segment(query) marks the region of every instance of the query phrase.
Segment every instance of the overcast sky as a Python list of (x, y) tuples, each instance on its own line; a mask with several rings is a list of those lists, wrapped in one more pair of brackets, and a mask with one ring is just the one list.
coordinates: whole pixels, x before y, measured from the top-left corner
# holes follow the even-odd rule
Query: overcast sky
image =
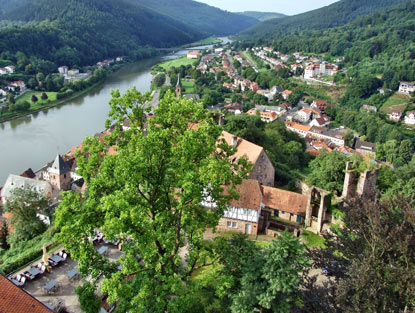
[(337, 1), (338, 0), (294, 0), (290, 1), (284, 0), (196, 0), (196, 1), (205, 3), (231, 12), (250, 11), (275, 12), (282, 13), (289, 15), (292, 15), (308, 11), (322, 7), (328, 5)]

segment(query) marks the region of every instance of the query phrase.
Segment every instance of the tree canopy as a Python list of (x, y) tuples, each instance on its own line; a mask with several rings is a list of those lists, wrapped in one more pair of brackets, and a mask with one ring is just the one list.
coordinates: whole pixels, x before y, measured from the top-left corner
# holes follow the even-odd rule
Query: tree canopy
[[(73, 258), (79, 262), (79, 269), (83, 275), (91, 275), (94, 280), (104, 274), (101, 291), (108, 296), (109, 302), (117, 302), (117, 312), (180, 312), (180, 307), (187, 295), (186, 282), (193, 269), (190, 265), (199, 255), (202, 250), (203, 233), (209, 227), (215, 227), (223, 215), (227, 203), (237, 195), (235, 188), (247, 174), (249, 166), (245, 157), (236, 163), (229, 162), (229, 158), (235, 151), (223, 141), (217, 142), (222, 130), (208, 115), (202, 105), (182, 98), (176, 99), (169, 91), (155, 110), (154, 117), (145, 119), (144, 103), (149, 99), (149, 94), (142, 95), (134, 87), (122, 95), (117, 91), (112, 91), (111, 111), (106, 125), (114, 124), (113, 132), (102, 141), (92, 138), (85, 139), (83, 152), (78, 155), (79, 174), (85, 179), (87, 189), (84, 196), (70, 192), (65, 193), (56, 213), (56, 225), (60, 232), (57, 238), (64, 243)], [(112, 263), (97, 253), (88, 238), (96, 229), (100, 229), (108, 240), (120, 240), (124, 254), (116, 263)], [(131, 129), (121, 132), (121, 124), (126, 117), (130, 119)], [(180, 249), (187, 249), (186, 260), (179, 256)], [(202, 201), (207, 201), (213, 207), (208, 210), (201, 205)], [(106, 146), (112, 146), (116, 153), (109, 154)], [(122, 272), (114, 270), (122, 264)]]

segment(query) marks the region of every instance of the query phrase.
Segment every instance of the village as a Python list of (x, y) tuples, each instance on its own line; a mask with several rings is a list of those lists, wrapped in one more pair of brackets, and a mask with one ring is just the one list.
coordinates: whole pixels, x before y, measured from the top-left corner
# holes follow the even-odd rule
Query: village
[[(358, 172), (352, 170), (349, 163), (344, 164), (346, 174), (342, 193), (334, 195), (326, 190), (300, 182), (297, 192), (275, 187), (275, 169), (264, 148), (224, 130), (220, 138), (236, 149), (232, 163), (245, 156), (253, 166), (248, 178), (237, 187), (240, 199), (231, 201), (217, 227), (218, 233), (242, 233), (248, 235), (251, 240), (270, 241), (285, 230), (300, 238), (306, 232), (318, 235), (325, 231), (330, 231), (330, 225), (341, 225), (342, 221), (331, 213), (331, 204), (344, 205), (349, 200), (358, 198), (363, 200), (372, 198), (376, 192), (376, 183), (379, 173), (378, 168)], [(242, 56), (240, 52), (220, 47), (208, 52), (189, 52), (186, 58), (200, 61), (195, 68), (203, 74), (212, 73), (216, 77), (221, 71), (226, 74), (230, 82), (223, 83), (223, 87), (236, 94), (251, 91), (263, 97), (266, 101), (244, 111), (243, 104), (229, 99), (208, 109), (222, 114), (259, 116), (264, 123), (283, 122), (288, 130), (305, 139), (308, 153), (313, 156), (326, 152), (337, 151), (347, 156), (358, 155), (370, 162), (378, 164), (376, 156), (376, 144), (362, 140), (354, 133), (350, 146), (345, 143), (349, 130), (346, 126), (330, 127), (331, 120), (325, 111), (333, 105), (324, 100), (315, 99), (309, 103), (300, 98), (296, 104), (292, 102), (293, 91), (275, 85), (268, 89), (261, 89), (259, 84), (241, 76), (234, 64), (238, 61), (241, 68), (251, 68), (255, 71), (259, 71), (252, 61)], [(43, 256), (10, 273), (8, 277), (15, 286), (22, 288), (57, 312), (65, 307), (72, 312), (81, 312), (73, 289), (80, 284), (80, 277), (75, 263), (62, 247), (48, 249), (44, 246)], [(4, 205), (16, 189), (29, 186), (51, 200), (52, 207), (59, 205), (61, 192), (68, 191), (83, 194), (87, 187), (84, 180), (77, 172), (76, 152), (82, 149), (81, 145), (63, 155), (57, 154), (55, 158), (39, 170), (28, 169), (20, 175), (10, 174), (0, 191), (0, 200)], [(297, 53), (291, 56), (275, 52), (270, 48), (252, 48), (252, 53), (276, 70), (286, 68), (300, 74), (304, 80), (318, 80), (326, 76), (333, 76), (338, 70), (338, 66), (313, 57), (309, 58)], [(116, 262), (123, 252), (120, 243), (107, 241), (97, 228), (95, 238), (90, 238), (99, 253)], [(86, 79), (89, 75), (63, 66), (58, 71), (66, 80)], [(200, 101), (199, 94), (184, 92), (180, 75), (175, 86), (176, 96)], [(402, 82), (399, 92), (407, 94), (415, 90), (415, 84)], [(415, 112), (406, 112), (405, 124), (415, 125)], [(94, 135), (103, 142), (113, 128)], [(207, 209), (213, 209), (215, 205), (207, 199), (200, 204)], [(45, 224), (50, 225), (51, 216), (38, 215)], [(108, 66), (113, 60), (98, 62), (97, 67)], [(0, 221), (8, 221), (11, 217), (3, 211)], [(115, 147), (107, 147), (108, 155), (117, 154)], [(111, 312), (104, 298), (102, 312)], [(286, 62), (293, 56), (296, 63), (288, 68)], [(123, 126), (124, 131), (131, 127), (129, 121), (125, 120)], [(392, 117), (397, 121), (401, 119), (402, 115), (394, 112)], [(275, 103), (275, 98), (281, 99), (279, 104)], [(364, 110), (373, 111), (368, 105)], [(62, 289), (70, 294), (62, 295)], [(217, 123), (224, 123), (221, 118)], [(46, 271), (50, 266), (51, 272)]]

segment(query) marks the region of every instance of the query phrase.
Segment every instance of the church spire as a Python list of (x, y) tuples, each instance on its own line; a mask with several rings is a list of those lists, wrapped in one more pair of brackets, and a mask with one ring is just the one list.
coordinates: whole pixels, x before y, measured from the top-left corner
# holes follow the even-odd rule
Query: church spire
[(176, 97), (177, 97), (181, 96), (182, 92), (182, 87), (180, 74), (179, 72), (176, 86)]

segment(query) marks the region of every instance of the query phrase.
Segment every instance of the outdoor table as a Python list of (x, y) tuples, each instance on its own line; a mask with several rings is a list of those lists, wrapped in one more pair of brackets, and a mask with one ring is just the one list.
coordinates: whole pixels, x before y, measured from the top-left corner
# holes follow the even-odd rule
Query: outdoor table
[(58, 255), (54, 255), (49, 258), (49, 260), (50, 258), (53, 262), (58, 263), (64, 260), (63, 258)]
[(102, 246), (98, 251), (99, 254), (103, 255), (108, 251), (108, 247), (104, 246)]
[(27, 272), (31, 275), (35, 277), (36, 276), (41, 273), (40, 269), (36, 267), (31, 267)]
[(74, 268), (71, 270), (66, 274), (69, 279), (72, 279), (79, 275), (79, 274), (76, 268)]
[(58, 285), (58, 282), (55, 280), (51, 280), (51, 281), (47, 283), (44, 287), (44, 288), (48, 293), (55, 290)]

